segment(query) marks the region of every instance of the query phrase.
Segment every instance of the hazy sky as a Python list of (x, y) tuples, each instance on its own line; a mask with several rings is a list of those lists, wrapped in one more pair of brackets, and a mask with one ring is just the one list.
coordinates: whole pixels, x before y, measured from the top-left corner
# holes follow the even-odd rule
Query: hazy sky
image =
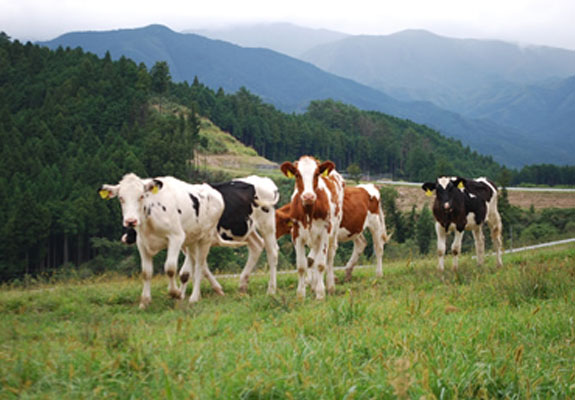
[(138, 0), (0, 0), (0, 30), (19, 40), (49, 40), (69, 31), (104, 30), (140, 27), (156, 23), (165, 25), (176, 31), (228, 25), (267, 22), (288, 22), (315, 28), (325, 28), (355, 34), (388, 34), (407, 29), (426, 29), (442, 35), (455, 37), (499, 39), (527, 44), (547, 45), (575, 50), (575, 0), (393, 0), (345, 0), (296, 0), (284, 1), (262, 0)]

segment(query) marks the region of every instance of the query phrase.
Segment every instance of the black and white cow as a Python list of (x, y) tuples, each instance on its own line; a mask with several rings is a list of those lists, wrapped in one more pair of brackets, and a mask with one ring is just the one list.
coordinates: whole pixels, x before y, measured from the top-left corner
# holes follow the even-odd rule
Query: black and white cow
[[(248, 259), (240, 276), (240, 291), (246, 291), (250, 275), (260, 256), (265, 246), (270, 272), (270, 278), (268, 286), (268, 294), (275, 294), (277, 286), (277, 275), (278, 247), (275, 235), (275, 205), (279, 199), (279, 191), (274, 182), (269, 178), (252, 175), (247, 177), (233, 180), (228, 182), (212, 184), (210, 186), (220, 193), (223, 198), (225, 207), (217, 226), (218, 233), (223, 241), (240, 242), (246, 243), (248, 248)], [(185, 291), (184, 285), (181, 291)], [(215, 245), (221, 244), (216, 241)]]
[(237, 245), (223, 241), (217, 233), (216, 227), (224, 210), (224, 202), (220, 193), (207, 184), (192, 185), (171, 177), (148, 178), (143, 179), (132, 173), (124, 176), (118, 184), (113, 185), (105, 184), (99, 190), (100, 196), (104, 199), (118, 198), (122, 207), (123, 226), (128, 229), (121, 240), (127, 243), (136, 242), (140, 256), (143, 280), (143, 289), (139, 308), (145, 308), (151, 301), (151, 280), (153, 272), (153, 258), (160, 250), (167, 249), (167, 255), (164, 268), (169, 280), (169, 294), (177, 299), (186, 295), (178, 289), (176, 279), (177, 265), (180, 249), (186, 254), (186, 272), (180, 274), (180, 279), (184, 285), (191, 275), (194, 280), (194, 288), (190, 300), (191, 304), (199, 300), (201, 277), (205, 273), (216, 292), (223, 294), (222, 288), (209, 271), (207, 265), (207, 256), (212, 245), (217, 242), (223, 245)]
[(435, 190), (435, 200), (433, 206), (433, 213), (436, 220), (437, 245), (439, 261), (438, 268), (444, 271), (444, 256), (446, 249), (447, 234), (453, 230), (456, 234), (451, 248), (453, 256), (453, 265), (454, 271), (458, 266), (458, 256), (461, 252), (461, 246), (464, 230), (471, 230), (474, 237), (478, 264), (482, 265), (484, 258), (484, 239), (482, 228), (484, 221), (488, 224), (496, 253), (498, 267), (502, 265), (501, 253), (502, 249), (502, 224), (500, 215), (497, 209), (498, 192), (495, 184), (486, 178), (470, 179), (455, 177), (441, 176), (434, 182), (423, 183), (422, 188), (428, 196), (432, 196)]

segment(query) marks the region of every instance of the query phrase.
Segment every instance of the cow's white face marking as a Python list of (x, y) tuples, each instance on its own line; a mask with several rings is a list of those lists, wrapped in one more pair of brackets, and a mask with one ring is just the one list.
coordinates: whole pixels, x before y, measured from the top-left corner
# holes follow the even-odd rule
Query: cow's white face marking
[(303, 191), (301, 194), (301, 199), (303, 204), (310, 204), (316, 201), (317, 196), (314, 189), (314, 182), (316, 173), (318, 170), (318, 166), (317, 162), (313, 159), (309, 157), (303, 157), (297, 162), (297, 167), (300, 173), (303, 184)]
[(124, 176), (119, 185), (118, 196), (122, 208), (123, 224), (125, 227), (136, 226), (141, 223), (140, 216), (142, 215), (141, 210), (142, 203), (145, 197), (145, 189), (144, 182), (134, 174), (129, 174)]
[(437, 181), (439, 185), (440, 185), (445, 189), (446, 189), (448, 184), (450, 183), (451, 179), (452, 178), (446, 177), (439, 177)]

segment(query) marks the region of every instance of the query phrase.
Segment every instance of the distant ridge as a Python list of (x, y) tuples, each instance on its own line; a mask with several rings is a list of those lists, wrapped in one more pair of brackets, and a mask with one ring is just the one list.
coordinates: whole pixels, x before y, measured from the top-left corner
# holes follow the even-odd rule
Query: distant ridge
[(446, 111), (427, 102), (401, 102), (377, 90), (323, 71), (313, 65), (267, 49), (245, 48), (218, 40), (213, 40), (194, 34), (180, 34), (160, 25), (152, 25), (144, 28), (99, 32), (82, 32), (65, 34), (51, 41), (38, 43), (54, 49), (59, 46), (70, 47), (79, 47), (102, 56), (108, 51), (115, 60), (124, 56), (151, 67), (156, 61), (167, 61), (174, 81), (192, 81), (196, 76), (204, 83), (215, 89), (222, 88), (227, 92), (234, 92), (244, 87), (285, 112), (299, 112), (304, 111), (311, 100), (331, 98), (367, 110), (379, 111), (428, 125), (449, 137), (453, 137), (481, 153), (492, 155), (496, 161), (512, 166), (553, 161), (554, 154), (540, 144), (522, 136), (512, 129), (505, 129), (492, 122), (466, 118), (455, 113)]

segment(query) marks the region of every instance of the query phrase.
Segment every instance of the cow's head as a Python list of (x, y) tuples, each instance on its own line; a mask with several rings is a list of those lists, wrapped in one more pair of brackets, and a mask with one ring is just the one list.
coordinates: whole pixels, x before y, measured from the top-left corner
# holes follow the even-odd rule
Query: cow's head
[(281, 166), (281, 170), (288, 178), (295, 178), (296, 182), (296, 189), (301, 201), (304, 206), (309, 206), (314, 204), (317, 198), (316, 192), (320, 175), (322, 175), (327, 177), (331, 171), (335, 169), (335, 164), (331, 161), (326, 161), (319, 163), (314, 157), (308, 156), (302, 156), (296, 163), (284, 162)]
[(143, 216), (143, 203), (145, 196), (149, 193), (156, 193), (161, 189), (163, 185), (161, 181), (156, 179), (149, 179), (143, 180), (133, 173), (124, 176), (118, 184), (114, 185), (105, 184), (97, 191), (103, 199), (109, 199), (117, 197), (119, 200), (122, 208), (123, 222), (123, 226), (127, 228), (135, 228), (142, 222)]
[(422, 185), (422, 188), (428, 196), (433, 196), (434, 191), (436, 196), (436, 201), (438, 201), (441, 208), (447, 212), (452, 212), (453, 206), (454, 198), (458, 196), (464, 188), (464, 179), (459, 177), (452, 177), (442, 176), (437, 178), (436, 182), (427, 182)]
[(283, 236), (291, 232), (293, 226), (293, 222), (291, 218), (290, 209), (290, 203), (287, 204), (280, 208), (275, 211), (276, 233), (276, 240)]

